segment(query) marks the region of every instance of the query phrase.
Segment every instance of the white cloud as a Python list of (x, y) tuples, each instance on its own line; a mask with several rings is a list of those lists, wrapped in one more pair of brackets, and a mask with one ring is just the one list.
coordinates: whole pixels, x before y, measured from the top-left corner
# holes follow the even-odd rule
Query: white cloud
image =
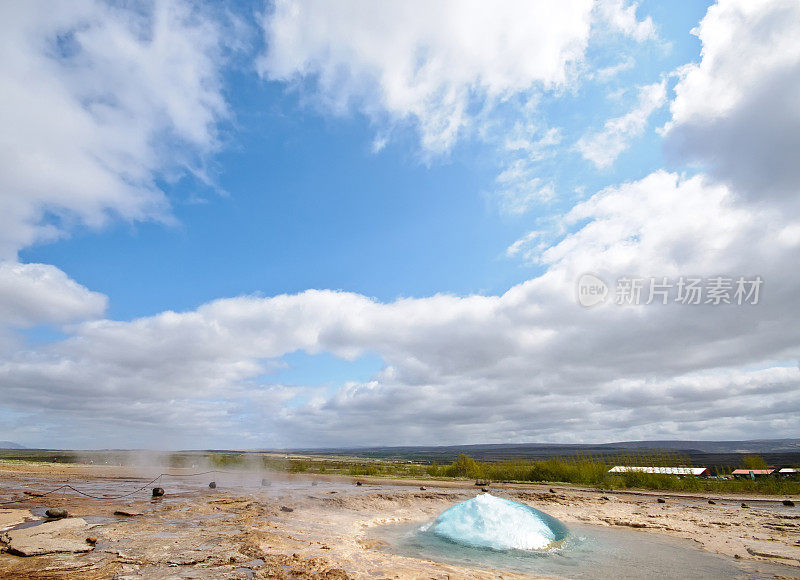
[(107, 299), (104, 295), (91, 291), (77, 283), (56, 267), (44, 264), (24, 264), (0, 261), (0, 327), (7, 326), (25, 327), (46, 323), (63, 323), (100, 317), (105, 311)]
[[(44, 345), (4, 344), (0, 368), (6, 429), (37, 425), (35, 445), (56, 441), (65, 446), (161, 445), (182, 447), (291, 445), (651, 438), (793, 436), (800, 407), (800, 328), (786, 322), (797, 318), (800, 274), (788, 268), (800, 249), (800, 213), (783, 198), (749, 206), (733, 185), (657, 171), (640, 180), (605, 189), (570, 210), (551, 232), (541, 230), (521, 238), (507, 252), (535, 262), (543, 273), (499, 296), (436, 296), (383, 303), (354, 293), (311, 290), (290, 296), (223, 298), (187, 312), (167, 312), (127, 322), (100, 319), (106, 298), (84, 288), (50, 265), (0, 263), (0, 320), (16, 326), (79, 321), (65, 329), (69, 338)], [(216, 148), (215, 124), (224, 113), (215, 66), (219, 40), (214, 28), (174, 3), (157, 3), (155, 18), (132, 19), (122, 9), (83, 3), (78, 13), (51, 7), (42, 21), (26, 12), (29, 4), (5, 6), (3, 50), (14, 57), (0, 64), (0, 95), (14, 106), (1, 118), (13, 137), (1, 136), (5, 163), (0, 192), (4, 256), (35, 240), (61, 233), (44, 216), (51, 211), (91, 225), (103, 224), (110, 212), (129, 219), (167, 216), (165, 197), (154, 187), (154, 175), (164, 167), (153, 139), (165, 133), (201, 155)], [(569, 63), (582, 58), (591, 19), (604, 10), (585, 3), (535, 5), (538, 18), (521, 19), (514, 4), (463, 10), (460, 2), (433, 4), (397, 3), (384, 13), (372, 4), (278, 4), (265, 21), (271, 50), (260, 66), (267, 77), (285, 79), (316, 78), (319, 93), (334, 108), (358, 107), (377, 122), (410, 119), (419, 124), (424, 146), (433, 151), (449, 147), (468, 122), (472, 95), (496, 100), (535, 86), (556, 87), (569, 81)], [(602, 276), (759, 275), (766, 281), (759, 306), (578, 307), (574, 299), (574, 282), (587, 270)], [(368, 381), (347, 383), (332, 393), (317, 386), (289, 387), (271, 377), (282, 356), (300, 350), (351, 359), (377, 352), (386, 366)], [(711, 38), (725, 30), (703, 31), (735, 6), (726, 2), (702, 24), (703, 62), (687, 71), (678, 88), (669, 137), (698, 120), (688, 99), (696, 79), (723, 78)], [(544, 157), (561, 133), (528, 125), (504, 144), (530, 164)], [(635, 112), (607, 123), (606, 146), (620, 152), (645, 124), (649, 113)], [(618, 32), (644, 38), (653, 34), (624, 8), (620, 18), (602, 17)], [(506, 165), (508, 184), (542, 185), (526, 163)], [(738, 115), (747, 92), (710, 111), (721, 127)], [(510, 211), (530, 205), (526, 192), (509, 189)], [(641, 103), (663, 102), (664, 84), (648, 86)], [(775, 183), (790, 183), (794, 165), (777, 166)], [(784, 128), (768, 123), (761, 126), (771, 147)], [(773, 11), (761, 8), (765, 30), (778, 30)]]
[(0, 258), (14, 259), (19, 248), (62, 235), (76, 223), (99, 228), (111, 218), (169, 220), (169, 203), (156, 184), (158, 174), (178, 168), (199, 169), (197, 158), (217, 148), (216, 123), (228, 113), (221, 92), (218, 69), (221, 47), (219, 27), (179, 0), (160, 0), (140, 10), (88, 0), (67, 3), (31, 2), (3, 3), (0, 9), (0, 49), (5, 57), (0, 62), (0, 197)]
[[(505, 150), (514, 152), (521, 151), (526, 154), (526, 158), (530, 161), (537, 161), (551, 154), (552, 148), (558, 145), (562, 140), (561, 130), (557, 128), (549, 128), (545, 131), (539, 131), (536, 125), (531, 123), (517, 123), (507, 134), (504, 145)], [(537, 139), (531, 138), (539, 132), (543, 133), (541, 137)]]
[(495, 192), (501, 211), (514, 215), (518, 215), (526, 212), (535, 204), (550, 201), (555, 195), (553, 184), (544, 181), (537, 176), (538, 172), (533, 164), (524, 159), (519, 159), (512, 163), (503, 170), (496, 179), (497, 188)]
[(650, 21), (637, 22), (634, 7), (618, 2), (604, 2), (595, 7), (590, 0), (570, 0), (556, 4), (543, 0), (509, 0), (489, 4), (477, 1), (442, 0), (434, 3), (421, 0), (380, 4), (363, 0), (333, 3), (318, 1), (297, 3), (282, 0), (264, 17), (264, 27), (268, 48), (258, 67), (265, 78), (288, 82), (313, 81), (317, 96), (329, 110), (343, 112), (356, 108), (372, 119), (375, 124), (383, 126), (409, 121), (417, 127), (424, 150), (435, 153), (449, 149), (472, 121), (472, 109), (484, 108), (518, 93), (561, 88), (570, 81), (572, 67), (583, 59), (593, 23), (639, 38), (649, 37)]
[(640, 87), (637, 106), (625, 115), (610, 119), (606, 122), (602, 131), (585, 135), (577, 142), (576, 146), (584, 158), (592, 162), (600, 169), (606, 168), (613, 164), (619, 156), (623, 152), (630, 146), (632, 140), (644, 133), (648, 120), (652, 113), (666, 104), (666, 80), (660, 82)]
[(639, 41), (650, 39), (655, 39), (657, 35), (654, 23), (650, 17), (640, 20), (635, 16), (639, 5), (635, 2), (628, 4), (623, 0), (601, 0), (596, 3), (595, 9), (599, 20), (607, 25), (610, 30), (633, 38)]
[(604, 83), (609, 81), (621, 73), (634, 68), (635, 64), (635, 60), (631, 57), (628, 57), (615, 64), (602, 68), (596, 71), (593, 76), (600, 82)]
[[(207, 444), (303, 445), (363, 442), (365, 432), (373, 443), (574, 439), (582, 437), (618, 438), (723, 432), (736, 436), (768, 436), (777, 432), (796, 434), (786, 422), (786, 414), (800, 405), (797, 368), (784, 366), (800, 353), (800, 329), (784, 322), (797, 312), (800, 276), (784, 267), (797, 252), (799, 218), (773, 208), (741, 208), (727, 188), (698, 177), (685, 179), (660, 171), (642, 180), (602, 191), (574, 208), (563, 220), (570, 232), (539, 254), (545, 273), (498, 296), (436, 296), (382, 303), (353, 293), (311, 290), (295, 295), (222, 299), (185, 313), (168, 312), (130, 322), (96, 321), (76, 325), (72, 338), (35, 351), (19, 350), (0, 365), (7, 406), (19, 413), (40, 413), (42, 408), (54, 410), (41, 420), (56, 430), (68, 424), (88, 425), (109, 444), (133, 441), (167, 421), (172, 444)], [(622, 275), (761, 275), (766, 283), (758, 306), (661, 306), (580, 308), (574, 301), (574, 285), (581, 272), (594, 271), (610, 280)], [(313, 386), (294, 388), (275, 383), (268, 375), (276, 359), (297, 350), (352, 359), (367, 352), (379, 354), (387, 365), (368, 382), (345, 384), (333, 394)], [(747, 432), (730, 427), (730, 419), (748, 416)], [(727, 388), (727, 400), (721, 405), (707, 397)], [(286, 404), (301, 393), (309, 402)], [(769, 397), (770, 404), (752, 404), (760, 397)], [(746, 365), (759, 365), (764, 371), (746, 371)]]
[[(529, 232), (524, 236), (513, 243), (506, 249), (506, 257), (513, 257), (518, 255), (523, 252), (529, 252), (529, 247), (533, 242), (542, 237), (542, 232), (536, 230)], [(522, 254), (528, 259), (530, 259), (530, 254)]]
[[(556, 194), (553, 181), (539, 177), (544, 173), (541, 166), (544, 161), (554, 158), (557, 147), (562, 141), (561, 129), (541, 127), (534, 121), (517, 121), (509, 130), (503, 132), (503, 147), (505, 160), (501, 163), (500, 172), (495, 179), (495, 187), (491, 195), (502, 213), (513, 215), (522, 215), (535, 206), (545, 204), (553, 200)], [(532, 107), (527, 107), (529, 115)]]
[(670, 106), (673, 120), (666, 126), (667, 150), (674, 160), (695, 164), (714, 177), (733, 186), (739, 193), (753, 197), (795, 197), (800, 179), (800, 166), (796, 161), (800, 147), (800, 54), (800, 4), (793, 0), (723, 0), (710, 8), (694, 32), (702, 42), (701, 60), (680, 70), (680, 80), (675, 89), (675, 97)]

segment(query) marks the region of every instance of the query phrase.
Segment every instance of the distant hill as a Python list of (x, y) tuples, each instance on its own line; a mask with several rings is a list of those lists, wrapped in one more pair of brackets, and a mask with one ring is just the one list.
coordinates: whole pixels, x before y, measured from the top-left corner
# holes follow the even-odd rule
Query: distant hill
[(675, 450), (694, 450), (706, 453), (753, 453), (758, 454), (769, 453), (800, 452), (800, 439), (767, 439), (765, 440), (721, 441), (681, 441), (677, 440), (655, 441), (623, 442), (605, 444), (609, 446), (627, 449), (654, 449), (652, 448)]
[(26, 449), (26, 447), (14, 442), (8, 441), (0, 441), (0, 449)]
[(463, 453), (474, 455), (509, 456), (533, 456), (558, 454), (563, 455), (582, 452), (613, 453), (623, 450), (656, 450), (691, 451), (705, 453), (751, 453), (800, 452), (800, 439), (767, 439), (761, 440), (726, 441), (692, 441), (670, 440), (630, 441), (592, 444), (585, 443), (563, 444), (535, 443), (450, 445), (446, 446), (391, 446), (344, 448), (310, 449), (295, 450), (325, 454), (369, 455), (416, 454), (449, 455)]
[(769, 464), (784, 465), (800, 464), (800, 439), (775, 439), (770, 440), (722, 441), (683, 441), (669, 440), (635, 441), (594, 444), (487, 444), (440, 446), (364, 447), (358, 448), (298, 449), (293, 451), (325, 455), (345, 455), (381, 459), (450, 462), (462, 453), (477, 459), (489, 461), (512, 459), (540, 459), (572, 456), (580, 454), (609, 457), (636, 452), (667, 450), (687, 456), (693, 464), (739, 466), (743, 454), (760, 454)]

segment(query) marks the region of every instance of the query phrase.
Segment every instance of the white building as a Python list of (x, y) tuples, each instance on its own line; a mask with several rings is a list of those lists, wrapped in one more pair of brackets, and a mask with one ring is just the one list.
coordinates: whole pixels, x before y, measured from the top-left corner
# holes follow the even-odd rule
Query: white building
[(687, 476), (706, 477), (710, 475), (708, 468), (700, 467), (655, 467), (633, 466), (615, 466), (607, 473), (617, 474), (631, 472), (638, 472), (652, 474)]

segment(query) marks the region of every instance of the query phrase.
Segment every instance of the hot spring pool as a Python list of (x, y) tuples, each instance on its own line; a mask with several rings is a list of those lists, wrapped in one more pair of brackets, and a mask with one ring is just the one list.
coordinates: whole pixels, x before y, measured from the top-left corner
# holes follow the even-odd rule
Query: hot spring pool
[(372, 530), (371, 537), (385, 543), (384, 550), (395, 554), (465, 566), (567, 578), (605, 578), (626, 579), (657, 578), (661, 580), (695, 578), (769, 578), (779, 575), (790, 578), (800, 578), (800, 568), (739, 560), (702, 551), (693, 542), (656, 533), (585, 525), (572, 525), (568, 528), (555, 518), (525, 505), (484, 494), (446, 510), (434, 522), (386, 525)]

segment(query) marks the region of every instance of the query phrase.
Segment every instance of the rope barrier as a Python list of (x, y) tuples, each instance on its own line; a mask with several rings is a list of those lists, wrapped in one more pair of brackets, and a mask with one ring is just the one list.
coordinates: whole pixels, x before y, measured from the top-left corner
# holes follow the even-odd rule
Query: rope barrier
[[(33, 497), (43, 497), (64, 489), (68, 489), (86, 497), (94, 499), (111, 500), (126, 498), (142, 491), (158, 481), (163, 477), (173, 477), (177, 478), (184, 477), (193, 477), (205, 475), (213, 473), (234, 473), (230, 471), (220, 470), (211, 470), (192, 474), (180, 474), (162, 473), (141, 487), (129, 493), (115, 496), (105, 496), (93, 495), (80, 490), (69, 484), (64, 484), (52, 490), (38, 494)], [(14, 503), (21, 503), (25, 498), (4, 501), (0, 501), (0, 505), (6, 505)]]

